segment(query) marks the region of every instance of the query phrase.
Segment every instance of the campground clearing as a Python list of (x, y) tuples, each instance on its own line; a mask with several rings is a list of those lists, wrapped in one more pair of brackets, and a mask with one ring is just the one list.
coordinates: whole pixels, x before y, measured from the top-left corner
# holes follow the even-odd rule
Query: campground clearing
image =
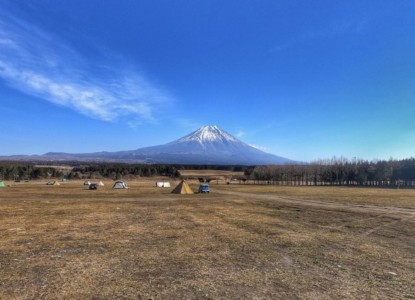
[[(113, 190), (111, 181), (104, 181), (105, 186), (93, 191), (88, 190), (81, 181), (71, 181), (54, 187), (38, 182), (12, 184), (0, 190), (0, 293), (2, 299), (284, 299), (415, 299), (415, 191), (332, 187), (296, 187), (212, 184), (210, 194), (177, 195), (169, 193), (179, 182), (172, 182), (172, 188), (155, 188), (153, 180), (128, 181), (129, 190)], [(190, 185), (195, 192), (199, 184), (195, 181)]]

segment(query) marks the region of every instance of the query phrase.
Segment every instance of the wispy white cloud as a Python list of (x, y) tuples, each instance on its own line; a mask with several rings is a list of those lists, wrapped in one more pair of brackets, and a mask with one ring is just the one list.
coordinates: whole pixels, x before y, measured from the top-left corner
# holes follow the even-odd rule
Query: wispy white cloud
[(93, 63), (83, 58), (81, 54), (60, 38), (35, 26), (12, 16), (0, 13), (0, 77), (9, 85), (31, 96), (46, 100), (55, 104), (73, 109), (90, 117), (107, 121), (112, 121), (128, 115), (127, 122), (137, 124), (155, 119), (154, 113), (158, 108), (171, 102), (171, 98), (164, 92), (152, 84), (137, 72), (110, 62)]
[(266, 152), (270, 152), (270, 149), (268, 147), (260, 145), (254, 144), (249, 144), (250, 146), (262, 151)]
[(241, 130), (238, 130), (235, 135), (237, 136), (235, 137), (242, 138), (245, 134), (245, 132)]

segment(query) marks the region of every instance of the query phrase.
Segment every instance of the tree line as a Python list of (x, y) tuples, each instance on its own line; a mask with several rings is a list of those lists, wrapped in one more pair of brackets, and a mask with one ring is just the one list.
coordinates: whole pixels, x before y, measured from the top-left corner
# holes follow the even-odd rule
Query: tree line
[(208, 165), (129, 164), (123, 163), (108, 163), (60, 162), (58, 167), (53, 162), (43, 163), (14, 161), (0, 161), (0, 180), (23, 180), (53, 178), (82, 179), (90, 178), (95, 179), (103, 178), (114, 179), (130, 179), (142, 177), (164, 176), (175, 178), (180, 177), (180, 169), (195, 170), (224, 170), (236, 172), (244, 172), (245, 175), (235, 179), (245, 182), (250, 181), (255, 183), (285, 185), (313, 185), (317, 186), (330, 185), (355, 186), (415, 187), (415, 158), (399, 160), (379, 160), (371, 161), (355, 159), (349, 160), (342, 158), (333, 158), (328, 160), (321, 160), (301, 165), (276, 165), (254, 166)]
[(163, 176), (175, 178), (180, 177), (180, 170), (186, 169), (197, 170), (202, 170), (211, 169), (216, 170), (245, 171), (249, 167), (241, 166), (205, 165), (177, 165), (155, 164), (137, 164), (115, 163), (96, 163), (74, 162), (43, 162), (39, 163), (33, 162), (11, 161), (0, 161), (0, 180), (22, 180), (54, 178), (81, 179), (98, 179), (103, 178), (114, 179), (130, 179), (142, 177), (146, 177)]
[(0, 180), (18, 180), (47, 178), (54, 178), (64, 176), (63, 172), (51, 166), (44, 166), (38, 167), (35, 163), (25, 162), (2, 161), (0, 164)]
[(355, 160), (349, 160), (342, 158), (334, 158), (329, 160), (321, 160), (302, 165), (280, 165), (258, 166), (253, 169), (250, 173), (246, 173), (247, 178), (257, 182), (270, 184), (289, 185), (332, 185), (355, 186), (375, 186), (394, 187), (398, 186), (407, 187), (415, 187), (415, 158), (399, 160), (380, 160), (372, 161), (353, 159)]

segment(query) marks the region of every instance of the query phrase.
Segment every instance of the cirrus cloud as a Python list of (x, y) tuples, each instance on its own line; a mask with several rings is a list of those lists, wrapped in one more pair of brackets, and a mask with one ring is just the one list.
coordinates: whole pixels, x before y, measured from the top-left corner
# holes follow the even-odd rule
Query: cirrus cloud
[(3, 13), (0, 16), (0, 77), (10, 86), (28, 95), (62, 106), (67, 107), (92, 118), (108, 121), (113, 121), (126, 116), (136, 124), (143, 122), (155, 120), (154, 112), (160, 107), (172, 102), (171, 98), (163, 91), (147, 80), (138, 72), (111, 62), (90, 62), (62, 39), (27, 22)]

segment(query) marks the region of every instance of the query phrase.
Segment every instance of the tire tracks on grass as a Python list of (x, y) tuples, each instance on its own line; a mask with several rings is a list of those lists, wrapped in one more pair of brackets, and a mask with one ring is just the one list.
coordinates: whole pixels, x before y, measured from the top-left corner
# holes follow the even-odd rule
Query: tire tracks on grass
[[(404, 208), (389, 206), (378, 206), (367, 204), (361, 204), (327, 201), (290, 197), (266, 194), (258, 194), (242, 192), (220, 190), (216, 190), (215, 193), (240, 197), (243, 199), (252, 200), (259, 200), (276, 201), (281, 203), (299, 206), (306, 206), (328, 210), (345, 211), (361, 213), (371, 213), (377, 215), (368, 219), (386, 217), (384, 216), (397, 218), (394, 220), (369, 229), (361, 234), (368, 236), (386, 227), (402, 222), (412, 222), (415, 218), (415, 209), (409, 208)], [(340, 227), (347, 226), (345, 224)]]
[(397, 216), (401, 217), (403, 215), (411, 218), (415, 216), (415, 209), (409, 208), (404, 208), (389, 206), (379, 206), (367, 204), (359, 204), (339, 202), (308, 199), (282, 196), (266, 194), (258, 194), (242, 192), (220, 190), (218, 189), (214, 193), (236, 196), (252, 200), (266, 200), (277, 201), (281, 203), (303, 206), (315, 207), (330, 210), (343, 210), (367, 213), (374, 213), (392, 216)]

